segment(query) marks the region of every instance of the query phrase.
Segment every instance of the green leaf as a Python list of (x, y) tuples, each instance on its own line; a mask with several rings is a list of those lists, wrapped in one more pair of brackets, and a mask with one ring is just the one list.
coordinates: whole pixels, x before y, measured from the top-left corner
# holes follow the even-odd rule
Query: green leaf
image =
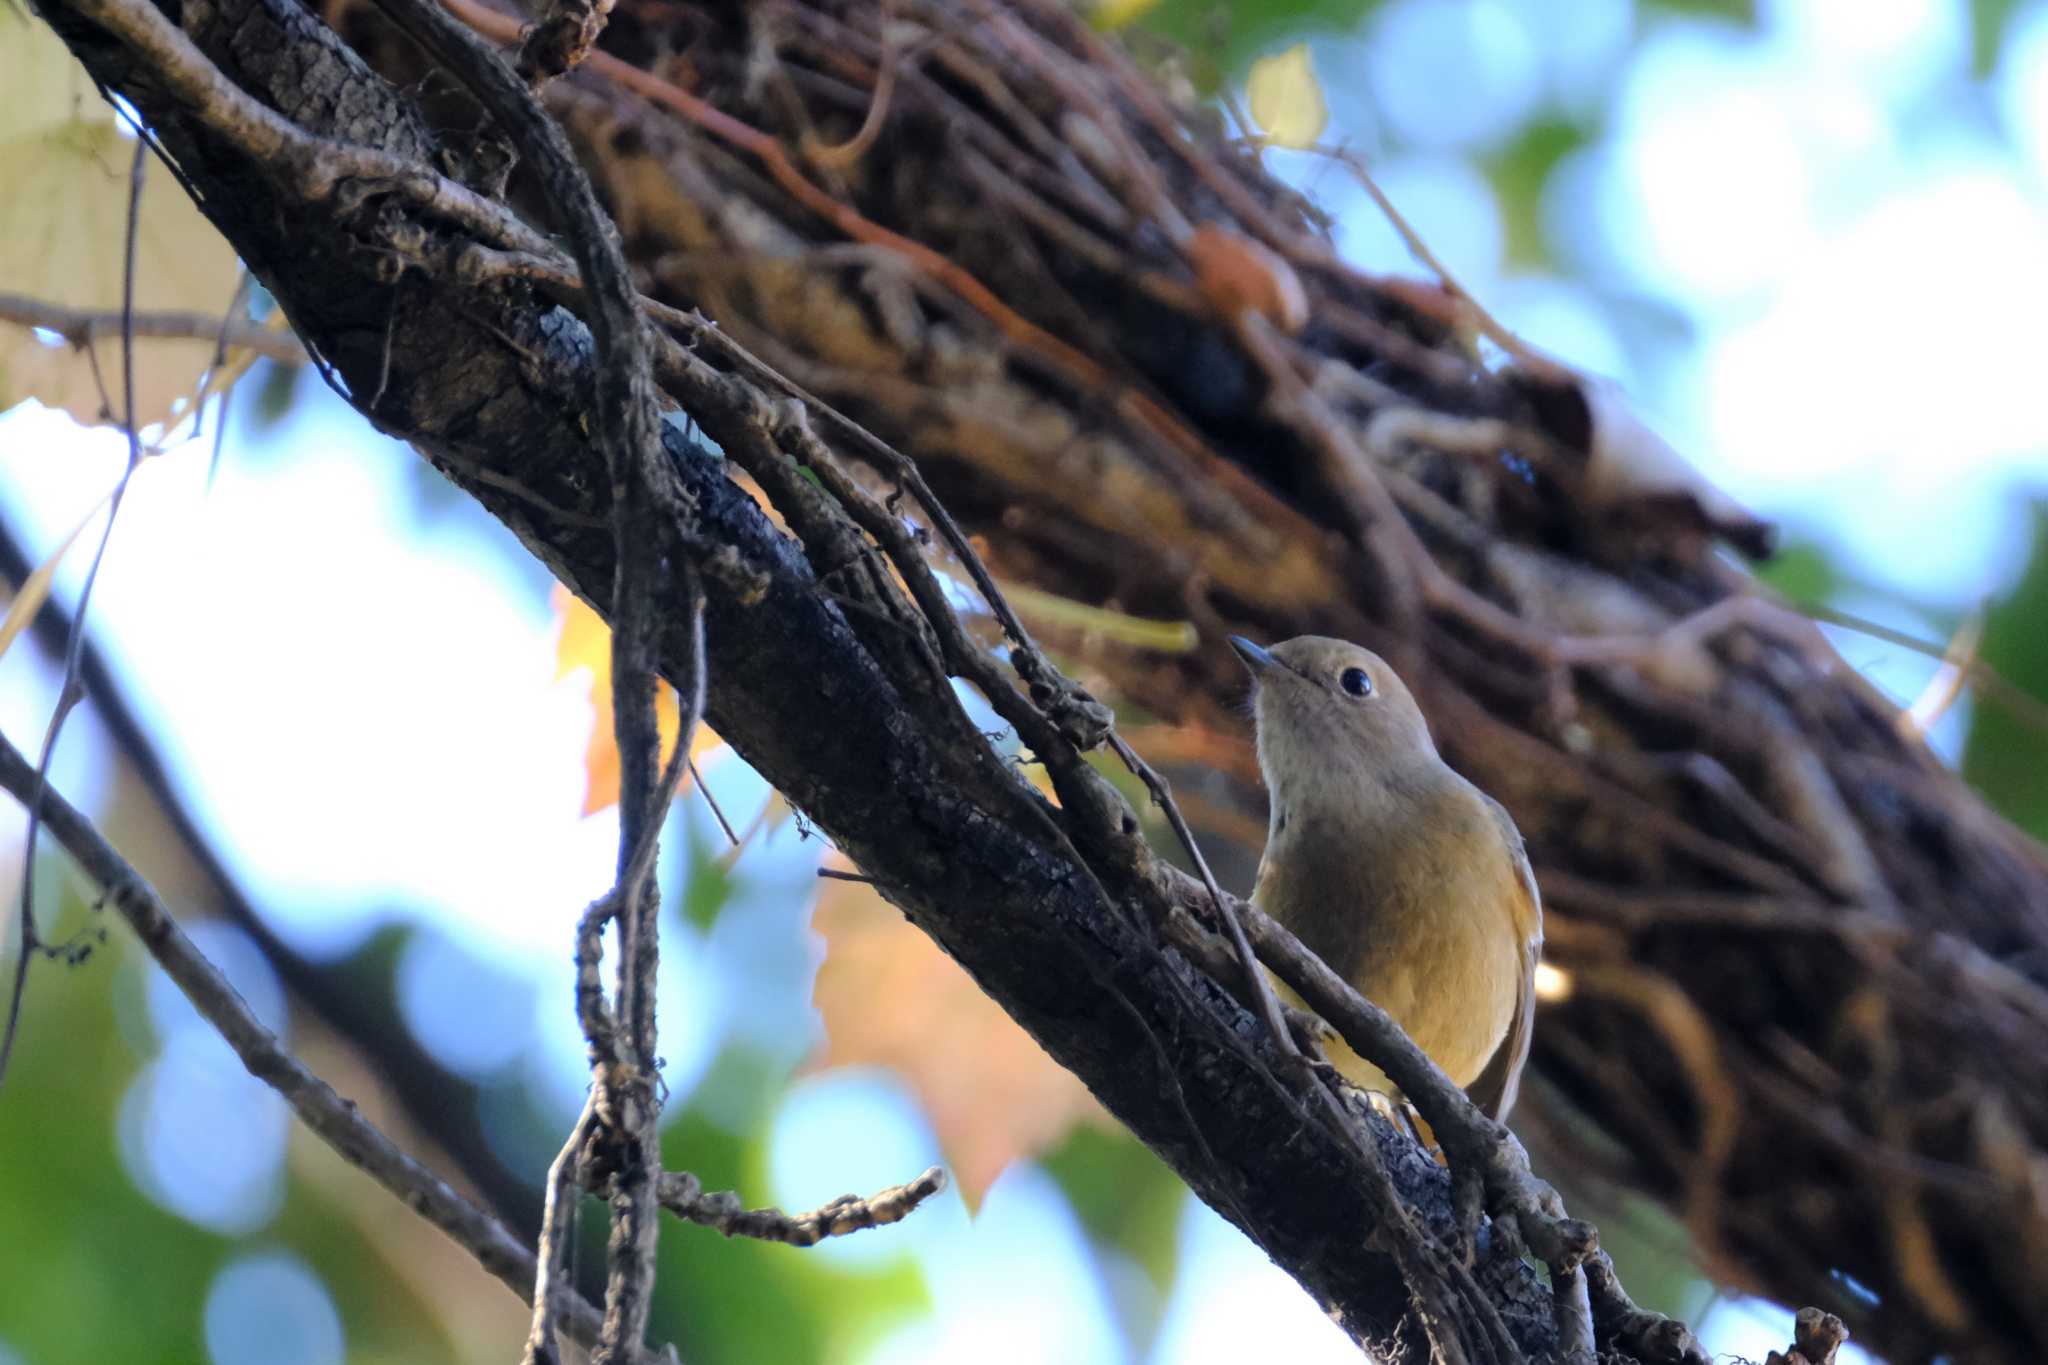
[(1207, 93), (1225, 83), (1242, 80), (1257, 57), (1319, 34), (1348, 33), (1356, 29), (1366, 15), (1379, 7), (1376, 0), (1193, 0), (1162, 0), (1137, 18), (1140, 28), (1167, 38), (1187, 52), (1195, 85)]
[[(735, 878), (717, 855), (718, 850), (703, 834), (700, 822), (687, 813), (681, 823), (687, 832), (688, 860), (682, 910), (689, 923), (701, 930), (708, 930), (715, 922), (720, 912), (731, 898), (736, 886)], [(685, 799), (702, 800), (686, 791)]]
[(1972, 75), (1980, 79), (1990, 76), (1997, 66), (2010, 26), (2011, 17), (2022, 8), (2021, 0), (1970, 0), (1970, 19), (1972, 30)]
[(24, 1015), (0, 1113), (0, 1203), (6, 1229), (0, 1248), (0, 1340), (26, 1360), (118, 1360), (137, 1363), (204, 1360), (201, 1314), (208, 1282), (226, 1255), (228, 1242), (159, 1208), (140, 1193), (126, 1176), (116, 1145), (116, 1115), (142, 1059), (117, 1026), (115, 994), (139, 988), (141, 973), (116, 969), (142, 956), (118, 923), (67, 895), (62, 911), (43, 926), (51, 942), (82, 930), (109, 929), (109, 947), (75, 966), (42, 958), (33, 963)]
[(1755, 568), (1756, 578), (1794, 604), (1807, 605), (1823, 604), (1847, 585), (1825, 552), (1810, 541), (1787, 542), (1770, 561)]
[(1627, 1272), (1628, 1291), (1640, 1307), (1687, 1323), (1697, 1322), (1717, 1292), (1695, 1261), (1687, 1229), (1671, 1212), (1650, 1200), (1634, 1195), (1621, 1195), (1618, 1208), (1600, 1208), (1598, 1214), (1587, 1214), (1587, 1205), (1605, 1204), (1566, 1192), (1575, 1212), (1598, 1218), (1601, 1245)]
[(1567, 121), (1538, 120), (1523, 126), (1512, 141), (1487, 158), (1483, 168), (1495, 188), (1502, 212), (1508, 260), (1515, 265), (1537, 267), (1551, 263), (1541, 218), (1542, 195), (1551, 173), (1564, 158), (1587, 142), (1587, 130)]
[(290, 412), (301, 376), (312, 367), (282, 365), (267, 360), (257, 362), (257, 382), (254, 388), (254, 399), (243, 406), (252, 431), (263, 432), (274, 428)]
[(1718, 17), (1753, 26), (1757, 18), (1756, 0), (1647, 0), (1646, 9), (1687, 16)]
[[(2048, 770), (2048, 737), (1995, 697), (1976, 696), (1961, 772), (1994, 806), (2037, 838), (2048, 839), (2048, 783), (2041, 775)], [(2048, 499), (2040, 499), (2031, 508), (2032, 540), (2028, 562), (2014, 588), (1987, 611), (1979, 658), (2010, 683), (2035, 698), (2048, 699), (2048, 559)]]
[(1258, 58), (1252, 65), (1246, 84), (1246, 104), (1252, 118), (1270, 145), (1303, 150), (1315, 146), (1328, 124), (1328, 106), (1307, 43), (1297, 43), (1279, 52)]
[[(1127, 1134), (1084, 1125), (1075, 1127), (1059, 1146), (1038, 1160), (1062, 1189), (1094, 1245), (1124, 1255), (1142, 1270), (1156, 1293), (1150, 1298), (1111, 1292), (1111, 1300), (1134, 1359), (1148, 1356), (1177, 1272), (1181, 1214), (1189, 1195), (1185, 1185), (1155, 1154)], [(1115, 1278), (1106, 1277), (1106, 1288), (1116, 1290)]]
[[(684, 1359), (711, 1361), (816, 1361), (848, 1358), (892, 1324), (930, 1307), (922, 1276), (908, 1254), (878, 1268), (848, 1269), (807, 1249), (720, 1235), (717, 1231), (665, 1218), (661, 1237), (659, 1289), (651, 1329), (657, 1338), (677, 1342)], [(737, 1135), (694, 1104), (663, 1132), (664, 1167), (697, 1173), (706, 1189), (735, 1189), (749, 1206), (764, 1204), (768, 1115), (750, 1134)], [(854, 1233), (860, 1237), (889, 1237), (891, 1228)], [(732, 1070), (715, 1066), (713, 1079)]]

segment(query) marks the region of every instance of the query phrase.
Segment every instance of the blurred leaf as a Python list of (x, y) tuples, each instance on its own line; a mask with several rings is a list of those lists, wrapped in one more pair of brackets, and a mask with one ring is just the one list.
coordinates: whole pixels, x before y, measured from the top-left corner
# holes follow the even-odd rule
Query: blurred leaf
[(1147, 1358), (1178, 1270), (1180, 1219), (1189, 1194), (1184, 1183), (1158, 1156), (1126, 1133), (1080, 1125), (1038, 1161), (1062, 1188), (1092, 1240), (1121, 1254), (1142, 1269), (1155, 1293), (1149, 1304), (1133, 1304), (1129, 1295), (1113, 1296), (1134, 1359)]
[(1511, 263), (1530, 267), (1548, 265), (1551, 258), (1542, 223), (1542, 196), (1555, 166), (1587, 142), (1587, 130), (1566, 121), (1538, 119), (1522, 126), (1512, 141), (1486, 158), (1483, 168), (1496, 190), (1505, 229), (1507, 258)]
[(729, 866), (719, 855), (721, 849), (704, 838), (696, 821), (686, 820), (689, 854), (682, 909), (687, 921), (701, 930), (710, 928), (731, 896), (736, 882)]
[[(273, 1221), (240, 1239), (223, 1237), (160, 1208), (134, 1185), (121, 1147), (152, 1137), (128, 1104), (155, 1039), (140, 989), (158, 970), (120, 924), (68, 894), (49, 931), (56, 941), (82, 929), (107, 929), (109, 948), (75, 967), (40, 962), (0, 1116), (0, 1226), (0, 1341), (27, 1360), (106, 1359), (145, 1365), (207, 1360), (202, 1318), (213, 1276), (231, 1259), (252, 1250), (283, 1250), (305, 1262), (321, 1280), (341, 1315), (351, 1361), (436, 1364), (457, 1359), (448, 1324), (474, 1307), (452, 1287), (413, 1274), (420, 1264), (457, 1265), (464, 1276), (483, 1277), (459, 1249), (303, 1131), (293, 1131), (283, 1206)], [(214, 1121), (236, 1125), (240, 1115), (218, 1114)], [(111, 831), (128, 846), (135, 830)]]
[[(10, 289), (32, 289), (38, 300), (74, 309), (108, 311), (119, 309), (126, 263), (125, 236), (133, 142), (116, 124), (115, 115), (53, 32), (17, 6), (0, 9), (0, 140), (0, 277)], [(236, 292), (236, 256), (163, 165), (152, 160), (144, 187), (136, 255), (135, 306), (140, 311), (221, 312)], [(0, 323), (0, 411), (30, 396), (89, 425), (103, 421), (103, 397), (92, 373), (95, 358), (111, 404), (121, 404), (120, 336), (99, 337), (86, 351), (45, 344), (25, 327)], [(167, 420), (177, 400), (190, 397), (215, 348), (212, 338), (142, 340), (135, 348), (137, 426)]]
[(828, 880), (814, 909), (813, 929), (825, 939), (826, 953), (814, 986), (814, 1003), (823, 1015), (827, 1037), (823, 1066), (883, 1065), (902, 1075), (920, 1099), (969, 1208), (976, 1208), (988, 1188), (1011, 1161), (1040, 1152), (1083, 1122), (1112, 1127), (1115, 1123), (1074, 1076), (1058, 1065), (945, 954), (866, 885)]
[(0, 657), (5, 654), (19, 634), (37, 614), (47, 600), (55, 572), (73, 545), (111, 499), (114, 491), (111, 487), (92, 507), (60, 544), (39, 564), (17, 588), (4, 619), (0, 619)]
[(1681, 15), (1717, 17), (1736, 21), (1745, 25), (1754, 25), (1757, 17), (1756, 0), (1647, 0), (1646, 9)]
[(1247, 103), (1253, 121), (1271, 144), (1284, 148), (1303, 149), (1314, 146), (1329, 123), (1327, 104), (1306, 43), (1298, 43), (1276, 54), (1261, 57), (1253, 63), (1246, 84)]
[[(2006, 707), (1982, 700), (1973, 709), (1962, 761), (1962, 774), (1996, 807), (2038, 839), (2048, 839), (2048, 746), (2048, 738), (2028, 726)], [(2048, 499), (2036, 499), (2031, 508), (2032, 539), (2028, 562), (2013, 589), (1987, 611), (1979, 658), (2020, 689), (2037, 698), (2048, 698)]]
[(2008, 33), (2012, 16), (2022, 8), (2022, 0), (1970, 0), (1970, 19), (1972, 30), (1972, 74), (1979, 79), (1992, 75), (1998, 64)]
[[(587, 786), (583, 812), (586, 816), (618, 804), (621, 766), (614, 738), (611, 679), (611, 640), (609, 627), (588, 605), (557, 583), (551, 598), (557, 619), (557, 678), (564, 678), (580, 669), (590, 672), (590, 696), (595, 715), (586, 756)], [(673, 752), (680, 721), (675, 691), (664, 683), (657, 689), (656, 706), (663, 762)], [(700, 769), (713, 757), (725, 751), (724, 742), (702, 724), (693, 738), (692, 755)]]
[(729, 872), (757, 839), (764, 841), (795, 817), (795, 812), (781, 792), (771, 788), (766, 799), (756, 816), (745, 828), (739, 830), (737, 842), (720, 848), (716, 856), (722, 867)]
[(301, 374), (312, 368), (265, 363), (261, 368), (254, 400), (248, 407), (249, 420), (255, 430), (262, 431), (273, 427), (283, 419), (290, 410)]
[(1199, 645), (1199, 632), (1193, 621), (1140, 618), (1102, 607), (1094, 606), (1010, 580), (999, 580), (1001, 591), (1030, 627), (1044, 624), (1059, 629), (1083, 632), (1102, 640), (1160, 652), (1190, 653)]
[(1791, 542), (1783, 546), (1771, 560), (1755, 566), (1753, 571), (1761, 582), (1794, 604), (1823, 604), (1847, 585), (1825, 552), (1811, 542)]
[[(659, 1287), (653, 1322), (654, 1336), (678, 1343), (684, 1359), (696, 1361), (816, 1361), (847, 1358), (855, 1341), (876, 1334), (885, 1324), (930, 1306), (923, 1281), (908, 1255), (880, 1269), (848, 1270), (808, 1249), (720, 1236), (716, 1231), (666, 1220), (661, 1240)], [(766, 1127), (748, 1136), (737, 1136), (693, 1105), (663, 1132), (664, 1167), (695, 1172), (708, 1189), (735, 1189), (750, 1207), (769, 1202), (759, 1194), (765, 1165)], [(854, 1234), (865, 1237), (890, 1234), (884, 1229)]]
[(1099, 27), (1112, 31), (1123, 28), (1141, 19), (1158, 5), (1159, 0), (1097, 0), (1090, 11), (1090, 20)]
[(1167, 38), (1185, 50), (1194, 69), (1189, 73), (1205, 92), (1242, 76), (1259, 55), (1319, 34), (1348, 33), (1356, 29), (1364, 17), (1378, 7), (1378, 0), (1161, 0), (1141, 15), (1140, 27)]
[[(119, 951), (100, 953), (74, 969), (44, 960), (36, 968), (0, 1114), (0, 1224), (0, 1338), (24, 1360), (119, 1360), (137, 1363), (204, 1360), (200, 1320), (207, 1284), (228, 1250), (224, 1239), (175, 1217), (144, 1198), (127, 1177), (116, 1146), (116, 1114), (142, 1059), (116, 1029), (115, 986), (131, 987), (138, 978), (115, 965), (138, 950), (114, 928)], [(70, 895), (48, 928), (51, 939), (103, 922)]]
[[(342, 1318), (351, 1362), (451, 1362), (463, 1358), (450, 1330), (462, 1312), (450, 1308), (447, 1286), (415, 1279), (407, 1270), (437, 1268), (466, 1254), (407, 1216), (398, 1201), (323, 1146), (309, 1142), (294, 1170), (293, 1192), (279, 1218), (260, 1235), (264, 1244), (284, 1243), (321, 1279)], [(325, 1168), (318, 1179), (308, 1179), (302, 1172), (307, 1161)], [(466, 1277), (476, 1272), (464, 1265), (456, 1272)]]
[(1642, 1308), (1685, 1322), (1698, 1322), (1716, 1292), (1712, 1283), (1702, 1275), (1691, 1253), (1693, 1245), (1683, 1224), (1661, 1205), (1636, 1195), (1622, 1194), (1619, 1209), (1603, 1210), (1598, 1223), (1601, 1245), (1620, 1265), (1627, 1267), (1629, 1293)]
[[(774, 1056), (743, 1042), (726, 1042), (692, 1092), (686, 1119), (713, 1123), (729, 1134), (763, 1131), (777, 1111), (788, 1088), (791, 1071), (786, 1057)], [(734, 1185), (747, 1174), (743, 1168), (734, 1164), (731, 1176), (713, 1176), (700, 1166), (691, 1166), (715, 1188), (719, 1179)]]

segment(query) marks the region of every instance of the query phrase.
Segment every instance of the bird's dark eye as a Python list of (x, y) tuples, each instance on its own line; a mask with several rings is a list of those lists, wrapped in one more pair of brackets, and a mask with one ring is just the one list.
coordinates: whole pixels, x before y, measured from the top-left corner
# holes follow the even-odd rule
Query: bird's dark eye
[(1353, 697), (1363, 698), (1371, 695), (1373, 689), (1369, 674), (1363, 668), (1353, 667), (1345, 670), (1340, 676), (1339, 682), (1342, 689)]

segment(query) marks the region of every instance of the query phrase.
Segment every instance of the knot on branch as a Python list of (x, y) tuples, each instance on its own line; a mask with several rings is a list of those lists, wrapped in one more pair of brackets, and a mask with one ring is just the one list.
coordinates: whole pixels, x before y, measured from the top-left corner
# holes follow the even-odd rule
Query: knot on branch
[(1849, 1337), (1848, 1329), (1839, 1317), (1816, 1307), (1800, 1309), (1795, 1319), (1794, 1346), (1787, 1352), (1770, 1351), (1765, 1365), (1833, 1365), (1840, 1347)]
[(623, 1156), (635, 1149), (636, 1138), (658, 1114), (659, 1104), (654, 1085), (638, 1067), (620, 1060), (602, 1061), (595, 1071), (592, 1129), (584, 1158), (584, 1168), (596, 1184), (617, 1173)]
[(612, 0), (563, 0), (527, 31), (516, 62), (517, 73), (536, 89), (579, 66), (595, 47), (613, 9)]
[(1519, 1223), (1524, 1242), (1537, 1257), (1554, 1270), (1569, 1270), (1578, 1268), (1599, 1250), (1597, 1229), (1587, 1221), (1568, 1217), (1561, 1218), (1542, 1216), (1534, 1218), (1524, 1215)]
[(1011, 650), (1010, 661), (1026, 685), (1032, 701), (1052, 722), (1061, 735), (1079, 751), (1088, 752), (1105, 743), (1114, 729), (1114, 714), (1110, 707), (1094, 698), (1081, 686), (1057, 671), (1035, 651), (1020, 647)]

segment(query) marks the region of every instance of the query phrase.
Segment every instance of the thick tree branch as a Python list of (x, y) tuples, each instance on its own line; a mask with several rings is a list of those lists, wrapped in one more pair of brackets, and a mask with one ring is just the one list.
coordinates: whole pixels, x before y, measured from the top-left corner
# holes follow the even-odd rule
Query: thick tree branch
[[(1366, 1338), (1400, 1336), (1410, 1293), (1359, 1237), (1371, 1223), (1357, 1150), (1328, 1130), (1276, 1074), (1258, 1029), (1225, 992), (1159, 948), (1119, 904), (1162, 894), (1146, 881), (1151, 858), (1118, 822), (1118, 856), (1091, 870), (1042, 804), (991, 750), (928, 664), (915, 617), (856, 630), (848, 603), (865, 597), (882, 620), (899, 609), (871, 578), (847, 579), (869, 552), (821, 522), (814, 555), (838, 542), (849, 557), (812, 566), (724, 476), (721, 464), (667, 429), (664, 444), (700, 521), (696, 537), (665, 525), (657, 548), (672, 564), (695, 563), (709, 585), (710, 721), (857, 860), (903, 891), (904, 906), (1123, 1116)], [(592, 477), (589, 348), (581, 328), (527, 298), (420, 271), (380, 272), (378, 260), (452, 260), (477, 216), (444, 217), (395, 178), (371, 197), (308, 203), (289, 182), (272, 198), (250, 195), (247, 154), (235, 138), (152, 83), (147, 49), (133, 54), (56, 11), (57, 26), (100, 77), (134, 97), (188, 177), (238, 185), (206, 206), (351, 389), (371, 392), (362, 377), (389, 371), (379, 424), (402, 431), (503, 518), (573, 586), (602, 604), (612, 577), (612, 540), (588, 526), (610, 480)], [(194, 15), (193, 43), (326, 138), (331, 108), (244, 61), (249, 45), (215, 40), (260, 30), (286, 35), (314, 88), (349, 87), (350, 135), (378, 146), (418, 146), (419, 128), (337, 44), (284, 7), (258, 5)], [(1444, 1261), (1433, 1272), (1498, 1298), (1497, 1317), (1525, 1353), (1541, 1352), (1551, 1332), (1548, 1296), (1499, 1245), (1472, 1278)], [(731, 449), (761, 438), (764, 410), (759, 392), (709, 370), (700, 373), (691, 413)], [(1416, 1153), (1392, 1164), (1388, 1177), (1410, 1208), (1445, 1207), (1442, 1170)], [(671, 628), (661, 641), (664, 661), (680, 659), (683, 642)], [(380, 130), (367, 114), (382, 97), (389, 122)]]
[[(1083, 601), (1225, 629), (1350, 634), (1401, 660), (1452, 758), (1510, 805), (1532, 842), (1573, 993), (1539, 1028), (1539, 1061), (1576, 1101), (1627, 1139), (1644, 1183), (1682, 1202), (1697, 1232), (1780, 1291), (1864, 1316), (1863, 1338), (1903, 1356), (1964, 1347), (2025, 1361), (2048, 1342), (2033, 1169), (2048, 1129), (2048, 1007), (2028, 965), (2048, 940), (2048, 868), (1896, 729), (1880, 700), (1706, 551), (1707, 525), (1684, 499), (1598, 496), (1583, 401), (1549, 378), (1476, 372), (1443, 295), (1351, 276), (1257, 169), (1170, 108), (1056, 4), (792, 3), (775, 7), (689, 4), (692, 91), (644, 71), (623, 87), (586, 68), (549, 89), (658, 293), (676, 309), (703, 308), (789, 379), (770, 384), (724, 349), (663, 346), (663, 385), (771, 494), (802, 548), (772, 528), (710, 453), (663, 433), (697, 523), (654, 528), (671, 609), (685, 600), (674, 566), (692, 564), (709, 586), (710, 720), (1114, 1111), (1364, 1338), (1415, 1341), (1415, 1324), (1464, 1303), (1460, 1341), (1490, 1351), (1495, 1316), (1524, 1355), (1553, 1348), (1558, 1307), (1494, 1236), (1473, 1283), (1431, 1260), (1483, 1195), (1569, 1267), (1586, 1249), (1492, 1135), (1448, 1122), (1456, 1182), (1396, 1141), (1374, 1153), (1417, 1224), (1398, 1273), (1358, 1241), (1384, 1210), (1375, 1164), (1329, 1121), (1217, 978), (1197, 938), (1160, 933), (1192, 905), (1050, 720), (880, 565), (896, 536), (828, 472), (863, 449), (852, 422), (826, 417), (820, 454), (782, 404), (801, 387), (908, 451), (967, 530), (986, 535), (1004, 572)], [(280, 0), (184, 9), (190, 52), (162, 40), (142, 0), (51, 0), (54, 22), (94, 75), (136, 102), (228, 236), (351, 390), (381, 392), (376, 416), (469, 489), (586, 599), (607, 602), (617, 567), (588, 333), (527, 292), (561, 257), (491, 203), (423, 167), (464, 160), (332, 35)], [(1299, 336), (1224, 312), (1194, 273), (1194, 241), (1246, 239), (1310, 284), (1311, 325)], [(1126, 695), (1221, 733), (1229, 664), (1219, 649), (1168, 661), (1075, 640)], [(1633, 1308), (1600, 1253), (1585, 1256), (1586, 1303), (1602, 1350), (1675, 1360), (1682, 1334)], [(946, 674), (972, 677), (1056, 774), (1058, 810), (1019, 785), (956, 707)], [(804, 149), (861, 136), (886, 68), (893, 93), (867, 153), (808, 176)], [(337, 23), (395, 76), (414, 62), (349, 0), (332, 0)], [(665, 41), (670, 8), (626, 5), (608, 33)], [(917, 61), (895, 58), (883, 16), (925, 27)], [(266, 143), (242, 126), (253, 99), (292, 131)], [(1880, 1291), (1879, 1306), (1843, 1301), (1837, 1269)], [(679, 677), (688, 646), (668, 628), (659, 657)], [(1864, 1195), (1878, 1183), (1904, 1191), (1874, 1212)], [(1984, 1267), (1959, 1290), (1950, 1264)], [(1788, 1179), (1819, 1197), (1787, 1205)]]
[[(1249, 155), (1217, 138), (1200, 110), (1175, 109), (1056, 0), (977, 4), (788, 0), (768, 23), (734, 0), (694, 0), (685, 21), (627, 1), (612, 23), (691, 38), (688, 90), (650, 62), (629, 76), (598, 59), (548, 92), (629, 230), (657, 298), (705, 311), (767, 361), (904, 451), (1004, 575), (1084, 604), (1198, 624), (1210, 648), (1166, 658), (1071, 629), (1045, 632), (1123, 695), (1199, 737), (1207, 765), (1251, 774), (1225, 635), (1345, 634), (1396, 659), (1453, 762), (1512, 808), (1543, 882), (1560, 993), (1537, 1028), (1539, 1103), (1574, 1105), (1629, 1153), (1630, 1178), (1677, 1208), (1704, 1250), (1790, 1301), (1825, 1303), (1880, 1352), (1911, 1358), (1960, 1349), (2025, 1362), (2048, 1353), (2048, 1224), (2030, 1178), (2048, 1146), (2048, 859), (1963, 787), (1802, 619), (1773, 604), (1716, 552), (1717, 500), (1632, 463), (1611, 402), (1541, 363), (1488, 372), (1461, 345), (1468, 310), (1448, 287), (1359, 277)], [(1247, 313), (1202, 268), (1220, 245), (1231, 259), (1298, 283), (1310, 305), (1300, 333)], [(866, 127), (887, 71), (887, 118), (860, 160), (828, 169), (809, 155)], [(1124, 398), (1153, 396), (1181, 425), (1165, 429)], [(891, 55), (909, 24), (920, 33), (917, 61)], [(1038, 340), (1047, 331), (1084, 353), (1088, 366)], [(387, 70), (404, 63), (359, 35)]]

